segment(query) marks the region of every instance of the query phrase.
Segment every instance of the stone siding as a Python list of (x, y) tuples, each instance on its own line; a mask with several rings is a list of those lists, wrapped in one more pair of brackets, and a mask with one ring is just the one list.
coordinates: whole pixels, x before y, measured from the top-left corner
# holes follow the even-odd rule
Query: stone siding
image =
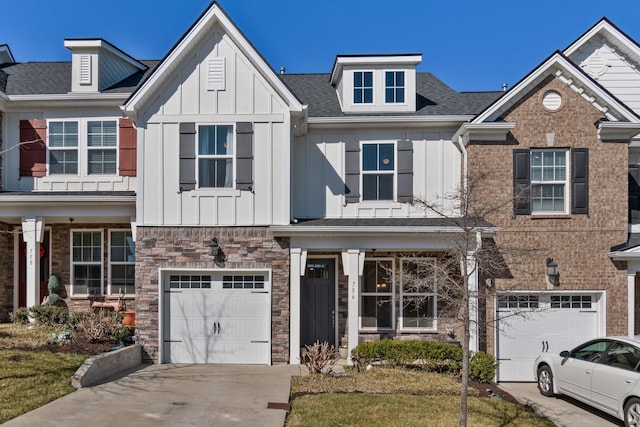
[(158, 295), (159, 285), (159, 269), (185, 268), (202, 269), (220, 269), (209, 254), (209, 243), (212, 237), (216, 236), (225, 255), (225, 269), (272, 269), (272, 275), (272, 350), (272, 364), (289, 363), (289, 270), (289, 243), (288, 239), (274, 238), (268, 227), (138, 227), (136, 241), (136, 291), (137, 305), (136, 322), (138, 342), (143, 345), (143, 358), (148, 361), (159, 362), (159, 306), (162, 297)]
[[(607, 255), (613, 246), (624, 243), (627, 238), (627, 175), (628, 151), (627, 144), (618, 142), (603, 142), (598, 139), (597, 122), (604, 116), (582, 97), (557, 79), (550, 77), (543, 81), (526, 97), (504, 115), (504, 121), (517, 124), (505, 142), (472, 144), (469, 148), (469, 168), (472, 179), (480, 172), (490, 171), (486, 177), (480, 179), (475, 197), (493, 202), (498, 209), (485, 218), (501, 228), (494, 241), (502, 249), (508, 271), (494, 282), (496, 290), (583, 290), (606, 291), (606, 335), (627, 335), (627, 281), (625, 268), (612, 262)], [(589, 192), (588, 215), (513, 215), (513, 149), (550, 148), (546, 135), (551, 133), (555, 134), (554, 148), (589, 148)], [(547, 111), (542, 105), (542, 95), (548, 90), (554, 90), (561, 94), (563, 101), (562, 107), (556, 112)], [(546, 258), (551, 256), (558, 265), (560, 276), (559, 286), (550, 286), (546, 281)], [(494, 332), (490, 324), (483, 339), (490, 351), (493, 347)], [(487, 303), (487, 317), (492, 318), (493, 307)]]

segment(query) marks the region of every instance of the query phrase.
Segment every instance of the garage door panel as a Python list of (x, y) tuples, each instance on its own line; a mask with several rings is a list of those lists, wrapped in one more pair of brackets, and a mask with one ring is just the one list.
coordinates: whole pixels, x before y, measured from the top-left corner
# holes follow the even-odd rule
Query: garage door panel
[(556, 308), (546, 308), (532, 310), (502, 309), (498, 312), (498, 327), (496, 347), (496, 353), (499, 364), (497, 375), (498, 381), (534, 381), (533, 364), (536, 357), (542, 352), (558, 352), (570, 349), (581, 343), (598, 335), (598, 312), (594, 309)]
[[(205, 289), (167, 289), (164, 300), (163, 349), (163, 361), (173, 363), (223, 363), (268, 364), (270, 360), (270, 335), (271, 295), (268, 289), (269, 282), (264, 283), (264, 289), (232, 289), (224, 288), (221, 280), (216, 280), (216, 276), (211, 275), (211, 286)], [(175, 288), (177, 279), (171, 285)]]

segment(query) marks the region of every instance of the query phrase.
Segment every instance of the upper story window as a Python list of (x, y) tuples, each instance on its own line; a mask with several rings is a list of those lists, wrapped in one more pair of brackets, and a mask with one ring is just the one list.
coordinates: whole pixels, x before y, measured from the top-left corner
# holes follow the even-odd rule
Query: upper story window
[(199, 126), (198, 137), (197, 163), (198, 171), (198, 186), (201, 188), (211, 187), (224, 188), (229, 188), (233, 186), (233, 165), (234, 161), (233, 140), (233, 126), (229, 125), (203, 125)]
[(78, 174), (78, 121), (62, 121), (58, 122), (49, 122), (49, 174)]
[(532, 213), (556, 212), (566, 212), (567, 176), (567, 150), (532, 150), (530, 158), (531, 164), (530, 177), (531, 175), (531, 209)]
[(354, 77), (354, 104), (369, 104), (373, 103), (373, 72), (369, 71), (357, 71), (353, 73)]
[(514, 215), (545, 214), (588, 214), (589, 188), (589, 157), (587, 148), (573, 148), (569, 149), (517, 149), (513, 151), (513, 169)]
[(117, 125), (116, 121), (89, 121), (87, 125), (88, 172), (88, 174), (116, 174), (117, 162)]
[(385, 74), (385, 103), (405, 103), (405, 81), (404, 77), (405, 75), (404, 71), (386, 71)]
[(394, 196), (395, 152), (395, 147), (393, 143), (367, 143), (362, 145), (362, 200), (393, 200)]
[(393, 266), (393, 260), (377, 259), (365, 260), (361, 289), (361, 328), (389, 329), (393, 327), (393, 282), (392, 278)]

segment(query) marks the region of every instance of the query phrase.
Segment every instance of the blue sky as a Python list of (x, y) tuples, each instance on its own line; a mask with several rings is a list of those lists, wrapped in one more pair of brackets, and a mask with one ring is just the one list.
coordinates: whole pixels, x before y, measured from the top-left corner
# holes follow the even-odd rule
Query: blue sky
[[(288, 73), (330, 72), (336, 54), (373, 53), (423, 53), (423, 62), (418, 69), (433, 73), (456, 90), (499, 90), (503, 82), (513, 85), (557, 49), (563, 49), (605, 15), (632, 38), (640, 41), (640, 4), (635, 0), (598, 1), (590, 0), (521, 1), (465, 0), (398, 0), (394, 2), (378, 0), (220, 0), (221, 6), (275, 69), (285, 65)], [(160, 59), (209, 5), (210, 0), (137, 0), (133, 1), (111, 0), (3, 0), (0, 44), (8, 43), (17, 61), (70, 61), (70, 52), (62, 46), (65, 38), (104, 38), (137, 59)]]

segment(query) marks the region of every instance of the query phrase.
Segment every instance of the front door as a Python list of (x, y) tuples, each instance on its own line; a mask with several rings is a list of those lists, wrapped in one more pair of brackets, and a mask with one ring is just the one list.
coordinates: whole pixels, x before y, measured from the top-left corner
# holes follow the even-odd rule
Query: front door
[[(27, 279), (26, 244), (23, 239), (22, 235), (20, 233), (18, 251), (19, 269), (18, 292), (18, 307), (26, 307), (26, 285)], [(49, 230), (45, 230), (43, 242), (40, 245), (40, 302), (48, 293), (49, 261), (49, 244), (50, 234)]]
[(304, 277), (301, 284), (301, 346), (312, 344), (317, 341), (321, 343), (325, 341), (335, 346), (335, 330), (336, 324), (335, 299), (335, 259), (308, 259)]

